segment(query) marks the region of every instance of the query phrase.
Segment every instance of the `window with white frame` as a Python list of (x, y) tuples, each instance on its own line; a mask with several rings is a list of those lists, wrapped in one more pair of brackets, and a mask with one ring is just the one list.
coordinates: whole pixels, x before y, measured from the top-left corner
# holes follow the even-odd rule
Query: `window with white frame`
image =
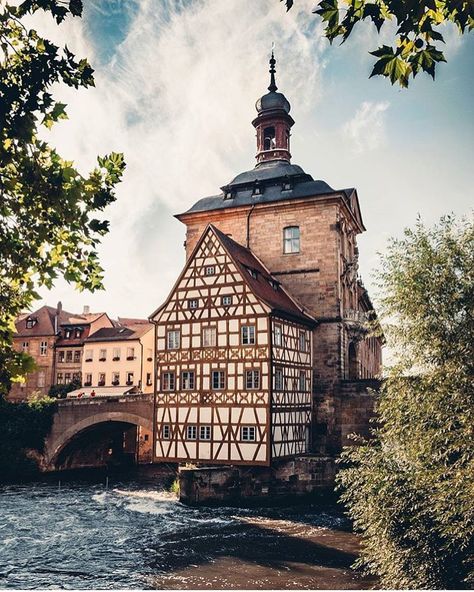
[(274, 379), (274, 390), (279, 391), (283, 390), (283, 372), (282, 368), (275, 368)]
[(65, 354), (64, 350), (59, 350), (58, 353), (58, 363), (64, 363), (65, 359)]
[(37, 386), (40, 387), (44, 387), (45, 385), (45, 372), (42, 370), (38, 372), (37, 382)]
[(298, 253), (300, 252), (300, 230), (298, 226), (290, 226), (283, 229), (283, 251), (285, 254)]
[(66, 339), (70, 339), (72, 334), (72, 330), (68, 328), (68, 329), (65, 330), (65, 337)]
[(212, 389), (215, 390), (223, 390), (225, 387), (225, 372), (222, 370), (214, 370), (216, 371), (212, 371)]
[(33, 328), (37, 322), (36, 319), (32, 318), (28, 318), (26, 322), (26, 328)]
[(241, 328), (241, 341), (242, 345), (250, 345), (255, 344), (255, 326), (253, 325), (243, 325)]
[(135, 348), (133, 347), (127, 347), (127, 360), (134, 360), (135, 358)]
[(216, 344), (217, 338), (216, 340), (217, 334), (216, 327), (204, 327), (202, 331), (202, 346), (205, 347), (212, 347), (216, 346)]
[(202, 440), (211, 440), (211, 426), (209, 425), (201, 425), (200, 428), (199, 435), (199, 439)]
[(79, 350), (75, 350), (74, 353), (74, 363), (80, 363), (81, 359), (81, 351)]
[(72, 350), (67, 350), (66, 353), (66, 361), (67, 363), (71, 363), (73, 358), (73, 354)]
[(113, 372), (112, 375), (112, 383), (115, 387), (116, 386), (120, 384), (120, 373), (118, 372)]
[(232, 295), (225, 295), (221, 297), (221, 305), (226, 307), (232, 305)]
[(178, 330), (171, 330), (167, 332), (167, 349), (179, 349), (180, 347), (180, 331)]
[(256, 439), (256, 430), (255, 426), (242, 426), (241, 429), (241, 441), (245, 442), (249, 442), (257, 440)]
[(22, 348), (23, 352), (27, 352), (29, 348), (29, 342), (23, 342), (22, 344)]
[(164, 424), (163, 423), (161, 433), (162, 431), (162, 439), (170, 439), (171, 435), (171, 426), (168, 424)]
[(254, 369), (245, 371), (245, 379), (246, 389), (250, 390), (251, 389), (260, 389), (260, 370)]
[(300, 351), (305, 352), (307, 351), (307, 347), (306, 332), (302, 330), (302, 331), (299, 332), (299, 349)]
[(176, 384), (175, 377), (175, 373), (173, 372), (164, 372), (162, 375), (162, 390), (165, 391), (171, 391), (175, 390)]
[(215, 267), (214, 265), (210, 265), (205, 267), (205, 274), (206, 276), (210, 276), (215, 275), (216, 272)]
[(121, 356), (121, 349), (117, 347), (116, 347), (114, 348), (113, 349), (113, 355), (112, 357), (113, 361), (119, 361)]
[(57, 373), (56, 382), (58, 385), (62, 385), (64, 382), (64, 378), (63, 373)]
[(86, 362), (90, 362), (93, 361), (93, 351), (92, 349), (89, 349), (85, 350), (85, 360)]
[(46, 341), (41, 341), (40, 344), (40, 355), (42, 356), (46, 356), (47, 354), (48, 342)]
[(65, 384), (70, 384), (71, 380), (71, 373), (65, 373)]
[(77, 339), (81, 337), (81, 330), (80, 328), (76, 328), (75, 331), (75, 338), (77, 338)]
[(181, 376), (181, 388), (184, 390), (191, 390), (195, 388), (195, 375), (194, 371), (182, 371)]
[(197, 426), (195, 425), (188, 425), (186, 428), (186, 439), (191, 440), (196, 440), (197, 438)]
[(273, 344), (276, 346), (281, 347), (282, 345), (282, 325), (280, 324), (274, 324), (273, 335)]
[(305, 392), (307, 390), (306, 385), (306, 375), (305, 371), (300, 371), (299, 376), (299, 389), (301, 392)]
[(198, 299), (189, 299), (188, 302), (188, 309), (197, 309), (199, 304), (199, 303)]

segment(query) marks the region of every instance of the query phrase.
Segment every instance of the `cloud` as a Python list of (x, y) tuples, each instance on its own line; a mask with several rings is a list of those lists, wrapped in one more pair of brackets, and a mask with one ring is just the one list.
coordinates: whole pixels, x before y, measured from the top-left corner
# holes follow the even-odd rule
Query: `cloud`
[(342, 126), (342, 131), (344, 138), (352, 144), (353, 151), (359, 154), (376, 149), (382, 144), (385, 138), (385, 113), (391, 103), (386, 101), (380, 102), (376, 102), (364, 101), (359, 107), (353, 117)]

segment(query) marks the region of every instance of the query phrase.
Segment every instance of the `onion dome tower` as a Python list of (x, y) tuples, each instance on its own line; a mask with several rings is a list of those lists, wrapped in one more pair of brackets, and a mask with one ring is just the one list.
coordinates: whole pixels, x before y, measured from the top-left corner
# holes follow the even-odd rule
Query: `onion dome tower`
[(290, 103), (282, 93), (277, 92), (277, 86), (275, 80), (275, 67), (276, 61), (272, 50), (270, 61), (270, 84), (268, 88), (269, 92), (261, 97), (256, 103), (257, 117), (252, 121), (257, 133), (257, 150), (256, 159), (258, 164), (270, 161), (283, 161), (289, 163), (291, 158), (290, 149), (290, 130), (295, 122), (289, 114), (290, 108)]

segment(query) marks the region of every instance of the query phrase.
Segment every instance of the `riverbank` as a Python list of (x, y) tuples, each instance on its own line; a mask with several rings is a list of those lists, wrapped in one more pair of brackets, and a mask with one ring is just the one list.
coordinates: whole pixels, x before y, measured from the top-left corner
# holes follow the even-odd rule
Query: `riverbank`
[(74, 480), (59, 483), (45, 482), (0, 487), (1, 514), (0, 519), (0, 588), (58, 587), (84, 589), (88, 588), (203, 589), (217, 588), (352, 589), (373, 587), (375, 581), (362, 577), (350, 568), (358, 554), (358, 541), (345, 518), (333, 510), (304, 505), (268, 508), (191, 508), (181, 505), (170, 492), (136, 481), (116, 481), (109, 477), (108, 484)]

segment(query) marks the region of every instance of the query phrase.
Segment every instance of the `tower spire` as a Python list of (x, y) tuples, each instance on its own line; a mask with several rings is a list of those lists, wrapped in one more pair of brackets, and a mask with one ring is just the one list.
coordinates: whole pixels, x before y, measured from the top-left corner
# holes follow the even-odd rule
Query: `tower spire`
[(276, 61), (274, 57), (273, 46), (270, 61), (269, 59), (270, 69), (269, 71), (271, 76), (270, 79), (270, 84), (268, 88), (269, 91), (274, 92), (278, 89), (277, 88), (275, 80), (275, 71), (276, 73), (275, 67)]

